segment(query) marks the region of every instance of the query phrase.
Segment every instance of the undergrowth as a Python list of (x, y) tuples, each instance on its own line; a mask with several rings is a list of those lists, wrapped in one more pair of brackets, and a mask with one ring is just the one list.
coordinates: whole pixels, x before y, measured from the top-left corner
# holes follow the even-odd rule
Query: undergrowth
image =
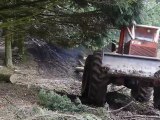
[(40, 104), (49, 109), (50, 110), (56, 110), (65, 112), (69, 111), (67, 112), (80, 112), (84, 111), (84, 109), (81, 103), (77, 104), (76, 104), (73, 102), (65, 95), (62, 96), (52, 91), (48, 92), (44, 90), (41, 90), (39, 93), (39, 98)]
[[(69, 117), (73, 116), (72, 117), (74, 118), (79, 116), (73, 115), (75, 114), (79, 115), (80, 119), (85, 120), (97, 120), (102, 119), (107, 120), (105, 119), (110, 119), (110, 115), (107, 111), (108, 109), (102, 107), (98, 108), (99, 107), (92, 107), (85, 105), (82, 104), (79, 98), (76, 99), (72, 102), (70, 98), (69, 98), (65, 95), (60, 95), (52, 91), (40, 90), (39, 95), (39, 101), (41, 105), (50, 110), (56, 111), (59, 112), (69, 112), (73, 113), (74, 114)], [(67, 114), (65, 113), (67, 115), (65, 115), (67, 118), (68, 113)], [(69, 114), (70, 115), (70, 113)]]

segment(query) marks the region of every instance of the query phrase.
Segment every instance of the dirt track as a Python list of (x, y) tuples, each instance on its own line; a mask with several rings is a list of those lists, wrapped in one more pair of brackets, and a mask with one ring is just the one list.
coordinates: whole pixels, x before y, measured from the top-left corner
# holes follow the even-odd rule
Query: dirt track
[(19, 115), (19, 117), (25, 117), (22, 114), (20, 115), (21, 110), (27, 109), (37, 105), (36, 104), (38, 99), (37, 98), (37, 92), (33, 90), (29, 90), (26, 86), (22, 86), (9, 83), (0, 83), (0, 120), (17, 120), (18, 118), (18, 113)]

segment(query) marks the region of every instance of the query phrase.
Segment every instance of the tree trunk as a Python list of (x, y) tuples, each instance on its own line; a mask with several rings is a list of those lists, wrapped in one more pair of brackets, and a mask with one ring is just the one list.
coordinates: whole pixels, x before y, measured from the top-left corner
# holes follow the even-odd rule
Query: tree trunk
[(12, 34), (9, 30), (6, 29), (5, 32), (5, 65), (8, 67), (13, 67), (12, 58), (12, 50), (11, 46)]
[(19, 52), (22, 57), (24, 57), (24, 50), (25, 52), (24, 47), (24, 38), (22, 36), (22, 39), (18, 40), (19, 44), (18, 48), (19, 46)]
[(24, 61), (25, 63), (26, 57), (25, 59), (25, 54), (24, 41), (25, 38), (23, 37), (26, 35), (22, 34), (19, 36), (18, 43), (19, 54), (23, 63)]

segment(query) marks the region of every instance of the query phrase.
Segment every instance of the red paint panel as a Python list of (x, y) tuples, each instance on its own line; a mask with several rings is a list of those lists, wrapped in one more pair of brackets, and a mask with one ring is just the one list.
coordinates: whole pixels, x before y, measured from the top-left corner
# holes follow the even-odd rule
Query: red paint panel
[(129, 42), (125, 44), (125, 49), (124, 53), (126, 54), (135, 55), (144, 56), (153, 57), (157, 57), (157, 50), (158, 46), (157, 43), (153, 42), (151, 42), (140, 40), (141, 41), (137, 40), (133, 40), (129, 41)]
[(125, 28), (122, 28), (120, 34), (119, 44), (118, 49), (118, 53), (122, 54), (124, 41), (124, 38), (126, 30)]

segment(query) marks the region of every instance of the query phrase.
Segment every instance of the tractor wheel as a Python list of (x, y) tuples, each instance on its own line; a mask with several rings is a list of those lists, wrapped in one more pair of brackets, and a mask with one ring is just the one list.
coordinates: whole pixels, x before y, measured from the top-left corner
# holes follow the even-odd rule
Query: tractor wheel
[(89, 104), (92, 104), (98, 106), (103, 106), (105, 104), (106, 100), (107, 83), (107, 81), (103, 79), (105, 78), (103, 78), (104, 74), (102, 71), (102, 53), (100, 52), (95, 52), (93, 55), (91, 67), (90, 76), (89, 87), (88, 96), (88, 100)]
[(135, 100), (139, 101), (140, 102), (148, 102), (150, 99), (152, 92), (152, 88), (148, 87), (143, 87), (139, 86), (135, 89), (132, 89), (131, 92), (132, 97), (136, 99)]
[(82, 79), (82, 88), (81, 93), (83, 99), (84, 97), (84, 99), (88, 97), (89, 86), (90, 74), (90, 70), (92, 61), (93, 55), (89, 55), (86, 60), (85, 63), (85, 65)]
[(160, 87), (154, 87), (154, 92), (153, 96), (154, 94), (154, 100), (153, 98), (154, 103), (154, 107), (160, 110)]

